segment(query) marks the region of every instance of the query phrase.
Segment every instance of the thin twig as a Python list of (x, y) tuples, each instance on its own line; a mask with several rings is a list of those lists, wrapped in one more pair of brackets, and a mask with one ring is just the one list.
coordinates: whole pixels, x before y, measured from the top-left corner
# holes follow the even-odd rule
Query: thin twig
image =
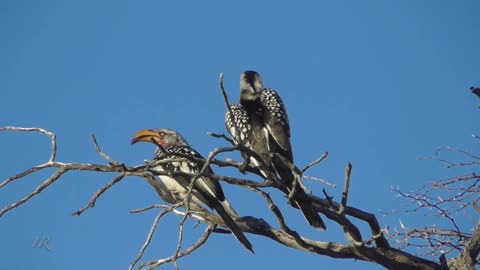
[(234, 146), (235, 144), (235, 143), (232, 139), (228, 138), (225, 134), (219, 134), (211, 132), (207, 132), (208, 135), (216, 138), (221, 138), (225, 140), (230, 143), (230, 144)]
[(475, 155), (470, 152), (459, 148), (447, 146), (443, 147), (441, 147), (436, 150), (435, 155), (436, 156), (442, 151), (447, 151), (458, 152), (466, 155), (467, 156), (478, 160), (479, 158), (480, 160), (480, 156)]
[(208, 228), (206, 229), (204, 234), (198, 239), (198, 241), (193, 244), (189, 247), (184, 250), (179, 252), (177, 256), (170, 256), (170, 257), (158, 260), (147, 262), (139, 266), (139, 268), (143, 268), (147, 266), (151, 266), (146, 269), (148, 270), (152, 270), (163, 264), (171, 262), (173, 262), (179, 258), (190, 254), (194, 251), (200, 247), (207, 241), (210, 236), (212, 232), (216, 227), (216, 225), (214, 224), (210, 224)]
[(243, 144), (242, 136), (239, 134), (241, 134), (236, 121), (235, 116), (231, 107), (228, 97), (227, 93), (224, 87), (224, 74), (220, 73), (219, 79), (219, 83), (220, 87), (224, 100), (224, 102), (226, 106), (234, 127), (234, 128), (238, 138), (233, 138), (237, 143), (238, 144)]
[[(178, 267), (177, 260), (179, 257), (182, 244), (183, 240), (183, 234), (184, 224), (188, 216), (188, 210), (186, 210), (186, 214), (183, 216), (181, 221), (179, 225), (178, 241), (177, 246), (175, 252), (173, 256), (173, 262), (175, 266), (176, 269), (178, 270)], [(188, 204), (187, 205), (185, 208), (187, 208)]]
[(349, 194), (350, 180), (352, 166), (350, 162), (348, 162), (345, 171), (345, 176), (344, 189), (342, 193), (341, 205), (339, 211), (340, 214), (343, 214), (345, 207), (346, 209), (348, 197)]
[(324, 153), (321, 157), (314, 161), (310, 163), (304, 168), (301, 171), (302, 176), (306, 171), (315, 165), (320, 163), (321, 162), (325, 159), (326, 159), (329, 153), (328, 152), (324, 152)]
[(72, 215), (77, 216), (79, 216), (88, 209), (94, 207), (97, 200), (104, 192), (120, 181), (125, 177), (125, 173), (121, 173), (104, 186), (95, 192), (94, 194), (88, 203), (81, 209), (73, 213)]
[(330, 186), (334, 188), (336, 187), (336, 185), (327, 181), (323, 179), (311, 176), (303, 175), (302, 174), (302, 178), (312, 180), (317, 181), (326, 185)]
[(161, 218), (166, 214), (170, 212), (173, 208), (171, 207), (169, 208), (161, 210), (154, 220), (151, 227), (146, 239), (139, 252), (139, 253), (136, 258), (132, 261), (130, 265), (129, 270), (132, 270), (133, 268), (136, 264), (143, 256), (145, 251), (148, 247), (150, 244), (157, 226)]
[(1, 188), (13, 181), (20, 179), (33, 173), (52, 166), (53, 163), (48, 162), (31, 168), (24, 171), (15, 175), (9, 177), (5, 180), (0, 183), (0, 188)]
[(11, 131), (34, 132), (39, 132), (44, 134), (50, 137), (51, 139), (52, 148), (49, 160), (48, 162), (54, 162), (55, 160), (57, 151), (56, 136), (54, 133), (42, 128), (28, 128), (20, 127), (7, 126), (3, 127), (0, 127), (0, 131), (6, 131), (4, 130)]
[(313, 166), (319, 163), (323, 160), (328, 156), (328, 152), (325, 152), (320, 158), (314, 161), (307, 165), (308, 166), (301, 170), (298, 167), (283, 156), (278, 153), (271, 154), (271, 156), (276, 158), (280, 160), (284, 165), (291, 169), (294, 174), (307, 179), (315, 180), (324, 184), (334, 187), (336, 187), (336, 185), (319, 178), (314, 177), (310, 176), (306, 176), (305, 177), (304, 172)]
[(167, 209), (173, 207), (171, 206), (159, 204), (155, 204), (146, 207), (130, 210), (130, 213), (135, 213), (135, 214), (144, 212), (153, 209), (159, 209), (157, 208)]
[(95, 147), (96, 152), (109, 162), (109, 164), (116, 166), (120, 166), (123, 168), (125, 168), (125, 166), (123, 163), (119, 162), (118, 162), (114, 160), (109, 156), (103, 152), (100, 148), (94, 135), (95, 134), (91, 134), (91, 137)]

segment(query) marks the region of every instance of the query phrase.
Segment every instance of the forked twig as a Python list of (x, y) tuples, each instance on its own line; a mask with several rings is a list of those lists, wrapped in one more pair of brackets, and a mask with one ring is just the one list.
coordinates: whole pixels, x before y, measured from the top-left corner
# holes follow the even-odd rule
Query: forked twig
[(187, 248), (182, 251), (180, 251), (176, 257), (174, 255), (166, 258), (152, 261), (146, 262), (140, 265), (139, 268), (143, 268), (147, 266), (150, 266), (146, 269), (148, 270), (152, 270), (159, 266), (164, 264), (166, 263), (173, 262), (179, 258), (188, 255), (200, 247), (207, 241), (210, 236), (212, 232), (216, 227), (216, 225), (214, 224), (210, 224), (208, 228), (207, 228), (202, 236), (193, 244)]
[(170, 212), (173, 208), (173, 207), (161, 210), (154, 220), (151, 227), (146, 239), (139, 252), (139, 253), (136, 258), (132, 261), (130, 265), (129, 270), (132, 270), (133, 268), (141, 258), (142, 258), (145, 251), (148, 247), (150, 244), (157, 226), (161, 218), (166, 214)]

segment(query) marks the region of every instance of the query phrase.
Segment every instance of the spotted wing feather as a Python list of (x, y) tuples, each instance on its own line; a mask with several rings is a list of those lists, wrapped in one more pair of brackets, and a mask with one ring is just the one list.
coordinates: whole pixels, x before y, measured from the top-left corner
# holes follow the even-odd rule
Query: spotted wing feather
[(245, 108), (240, 104), (234, 104), (230, 107), (234, 117), (232, 117), (228, 108), (225, 117), (225, 121), (226, 127), (228, 131), (232, 136), (235, 142), (244, 141), (249, 137), (252, 131), (252, 126), (249, 120), (248, 114)]
[[(194, 187), (198, 189), (200, 193), (207, 194), (214, 197), (220, 201), (224, 201), (225, 197), (222, 189), (219, 182), (206, 177), (199, 177), (195, 182)], [(183, 146), (178, 146), (165, 149), (166, 155), (164, 158), (184, 158), (188, 156), (198, 158), (203, 158), (197, 151), (189, 147)], [(179, 171), (193, 173), (199, 173), (203, 165), (193, 161), (181, 161), (179, 162), (166, 163), (165, 165), (169, 170), (174, 171)], [(190, 184), (191, 178), (184, 177), (182, 178), (187, 179), (186, 183), (183, 181), (187, 188)], [(213, 172), (209, 166), (206, 173), (213, 174)], [(210, 206), (207, 202), (206, 204)]]
[[(251, 149), (260, 155), (269, 153), (268, 144), (268, 133), (262, 122), (260, 111), (257, 111), (250, 115), (243, 105), (239, 104), (232, 104), (231, 108), (236, 125), (232, 124), (234, 123), (229, 111), (227, 110), (225, 119), (226, 127), (229, 133), (237, 144), (239, 139), (243, 142), (245, 146)], [(262, 170), (260, 165), (261, 163), (253, 157), (250, 157), (242, 152), (242, 156), (249, 159), (252, 165), (259, 169), (263, 176), (267, 178), (267, 173)], [(263, 158), (269, 159), (268, 155)]]
[[(290, 142), (290, 129), (288, 117), (285, 107), (281, 98), (277, 93), (277, 92), (272, 89), (266, 88), (262, 93), (260, 97), (260, 103), (262, 104), (263, 114), (263, 121), (265, 125), (268, 130), (270, 135), (279, 147), (287, 154), (286, 158), (290, 159), (290, 162), (293, 158), (290, 152), (292, 152)], [(269, 142), (270, 148), (272, 148), (272, 142)], [(269, 149), (273, 152), (276, 152), (275, 149)]]

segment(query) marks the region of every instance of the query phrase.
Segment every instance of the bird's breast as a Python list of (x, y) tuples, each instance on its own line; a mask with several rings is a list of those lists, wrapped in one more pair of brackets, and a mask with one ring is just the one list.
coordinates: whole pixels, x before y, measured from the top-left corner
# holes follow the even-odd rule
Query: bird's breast
[(159, 181), (169, 190), (172, 192), (172, 193), (181, 195), (183, 199), (187, 194), (187, 189), (178, 183), (177, 181), (170, 177), (165, 175), (160, 175), (159, 177)]

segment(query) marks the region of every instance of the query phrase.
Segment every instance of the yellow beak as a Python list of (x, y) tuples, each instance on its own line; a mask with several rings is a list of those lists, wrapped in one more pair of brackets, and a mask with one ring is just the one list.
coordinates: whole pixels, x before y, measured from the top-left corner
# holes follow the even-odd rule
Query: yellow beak
[(161, 144), (161, 139), (159, 135), (155, 130), (149, 129), (145, 129), (141, 130), (136, 133), (131, 141), (131, 144), (134, 144), (141, 141), (152, 143), (154, 142), (151, 140), (154, 140), (160, 144)]

